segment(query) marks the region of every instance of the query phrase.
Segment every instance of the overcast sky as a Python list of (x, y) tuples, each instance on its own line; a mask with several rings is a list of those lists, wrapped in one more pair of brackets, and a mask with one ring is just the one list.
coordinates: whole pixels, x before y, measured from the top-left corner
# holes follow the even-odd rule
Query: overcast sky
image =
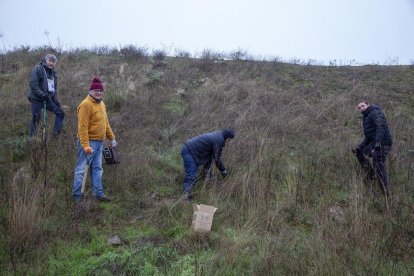
[(312, 59), (322, 61), (326, 64), (333, 60), (352, 61), (361, 64), (373, 63), (388, 64), (397, 60), (399, 64), (414, 64), (414, 0), (252, 0), (84, 0), (53, 1), (49, 0), (0, 0), (0, 47), (9, 49), (22, 45), (35, 47), (50, 44), (55, 47), (59, 45), (65, 50), (81, 47), (106, 46), (118, 47), (130, 44), (155, 50), (164, 49), (173, 53), (174, 49), (186, 50), (193, 55), (201, 53), (205, 49), (226, 53), (240, 49), (254, 56), (267, 58), (278, 57), (287, 61), (294, 58), (305, 60)]

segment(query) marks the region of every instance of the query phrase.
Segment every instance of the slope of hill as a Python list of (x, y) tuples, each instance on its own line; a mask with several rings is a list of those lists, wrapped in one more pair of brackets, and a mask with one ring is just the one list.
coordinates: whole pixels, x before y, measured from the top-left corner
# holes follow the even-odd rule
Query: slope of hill
[[(0, 85), (1, 154), (0, 265), (3, 274), (138, 275), (195, 275), (376, 274), (412, 274), (414, 250), (413, 154), (414, 128), (414, 66), (323, 67), (248, 60), (221, 60), (209, 56), (199, 59), (185, 57), (167, 57), (160, 52), (151, 56), (133, 49), (100, 53), (85, 51), (58, 53), (59, 95), (66, 112), (63, 133), (58, 140), (48, 139), (46, 150), (40, 139), (28, 139), (30, 108), (27, 97), (29, 71), (48, 50), (19, 49), (1, 56)], [(121, 165), (103, 167), (105, 192), (115, 200), (101, 205), (89, 198), (84, 201), (81, 209), (73, 209), (71, 193), (76, 155), (76, 108), (86, 95), (93, 75), (100, 75), (106, 86), (104, 99), (122, 158)], [(179, 200), (183, 176), (180, 152), (182, 144), (188, 137), (230, 126), (235, 129), (236, 137), (224, 150), (223, 159), (230, 172), (227, 179), (198, 180), (194, 202), (218, 206), (211, 233), (203, 234), (191, 232), (192, 206)], [(390, 176), (390, 197), (388, 210), (375, 182), (365, 181), (351, 150), (362, 138), (361, 125), (355, 102), (362, 98), (382, 106), (396, 142), (387, 162)], [(123, 242), (119, 247), (108, 246), (107, 238), (117, 234)], [(48, 112), (47, 122), (49, 134), (54, 117)]]

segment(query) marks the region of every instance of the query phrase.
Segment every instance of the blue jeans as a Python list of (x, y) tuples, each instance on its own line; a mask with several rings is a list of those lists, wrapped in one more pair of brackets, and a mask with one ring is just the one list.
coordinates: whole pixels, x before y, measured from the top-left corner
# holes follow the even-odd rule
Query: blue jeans
[(87, 165), (89, 165), (90, 175), (91, 177), (92, 195), (98, 198), (100, 198), (104, 196), (102, 181), (103, 168), (102, 167), (102, 159), (103, 141), (89, 141), (89, 144), (93, 150), (93, 154), (86, 154), (80, 143), (79, 139), (77, 142), (78, 158), (75, 170), (74, 177), (73, 197), (75, 201), (79, 200), (82, 196), (81, 190), (83, 181), (84, 175)]
[(194, 159), (188, 149), (186, 145), (183, 145), (181, 153), (184, 164), (185, 173), (185, 177), (183, 185), (183, 191), (186, 192), (191, 192), (192, 189), (197, 179), (198, 169), (198, 167)]
[[(54, 125), (53, 134), (57, 135), (60, 134), (61, 129), (63, 124), (64, 117), (64, 113), (60, 106), (57, 104), (52, 100), (48, 100), (47, 102), (46, 100), (46, 109), (54, 113), (55, 115), (55, 120)], [(43, 117), (42, 110), (44, 106), (44, 103), (39, 101), (31, 100), (31, 105), (32, 117), (29, 130), (30, 136), (34, 136), (36, 131), (36, 126)]]

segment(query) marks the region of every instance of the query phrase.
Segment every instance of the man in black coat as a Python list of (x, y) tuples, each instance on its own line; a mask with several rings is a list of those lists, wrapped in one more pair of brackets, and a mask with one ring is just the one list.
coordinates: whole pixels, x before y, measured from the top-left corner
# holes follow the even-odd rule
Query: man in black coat
[[(388, 196), (388, 182), (387, 173), (385, 167), (386, 158), (392, 147), (393, 142), (391, 134), (386, 121), (385, 115), (378, 105), (369, 105), (365, 100), (358, 101), (358, 110), (363, 114), (363, 128), (365, 137), (358, 147), (355, 151), (357, 159), (361, 165), (366, 171), (371, 180), (377, 175), (381, 183), (380, 187), (383, 193)], [(373, 163), (373, 169), (371, 166), (365, 156), (372, 157)]]
[(28, 94), (28, 98), (31, 104), (32, 116), (30, 123), (30, 136), (34, 136), (36, 131), (36, 126), (41, 117), (41, 112), (44, 107), (55, 114), (55, 120), (53, 132), (54, 137), (57, 137), (60, 133), (63, 123), (64, 113), (57, 98), (57, 75), (54, 68), (57, 61), (56, 56), (52, 54), (47, 54), (32, 70), (31, 72), (29, 85), (30, 89)]
[(183, 190), (184, 192), (183, 199), (187, 200), (191, 200), (191, 191), (196, 182), (199, 166), (204, 165), (203, 167), (205, 171), (209, 170), (213, 159), (216, 166), (220, 171), (223, 177), (227, 177), (227, 171), (221, 159), (222, 151), (223, 147), (232, 139), (234, 138), (234, 131), (230, 128), (226, 128), (222, 130), (204, 134), (187, 140), (183, 145), (181, 153), (183, 159), (185, 172), (185, 177), (183, 185)]

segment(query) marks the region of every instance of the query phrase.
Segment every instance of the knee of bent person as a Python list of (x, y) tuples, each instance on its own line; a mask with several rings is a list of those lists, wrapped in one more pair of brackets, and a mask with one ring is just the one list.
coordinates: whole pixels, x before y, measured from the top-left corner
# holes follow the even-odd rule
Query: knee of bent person
[(361, 150), (357, 149), (355, 154), (358, 159), (364, 159), (365, 158), (364, 154)]

